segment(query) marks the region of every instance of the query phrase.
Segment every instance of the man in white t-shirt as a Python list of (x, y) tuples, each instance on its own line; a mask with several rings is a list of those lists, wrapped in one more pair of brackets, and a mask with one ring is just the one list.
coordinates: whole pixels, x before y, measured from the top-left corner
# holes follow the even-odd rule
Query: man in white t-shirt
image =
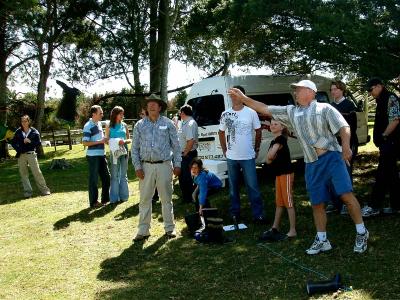
[[(263, 212), (263, 204), (258, 185), (255, 162), (255, 159), (258, 154), (261, 140), (261, 125), (257, 113), (252, 109), (243, 105), (241, 101), (232, 100), (232, 107), (222, 113), (220, 121), (219, 134), (219, 138), (222, 150), (224, 155), (227, 159), (230, 198), (231, 202), (230, 214), (238, 221), (240, 218), (240, 171), (242, 171), (246, 186), (249, 200), (251, 205), (253, 218), (256, 223), (265, 224), (265, 218)], [(253, 133), (255, 130), (255, 145), (253, 148)], [(236, 87), (242, 90), (244, 93), (243, 87)]]

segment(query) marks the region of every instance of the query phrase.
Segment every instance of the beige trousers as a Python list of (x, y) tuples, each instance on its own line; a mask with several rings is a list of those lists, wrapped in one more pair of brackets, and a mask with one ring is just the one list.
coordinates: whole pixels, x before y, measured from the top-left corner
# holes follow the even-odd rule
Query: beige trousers
[(152, 198), (156, 188), (157, 188), (161, 203), (162, 209), (162, 214), (165, 232), (172, 231), (175, 229), (173, 209), (172, 196), (173, 190), (172, 179), (173, 173), (172, 164), (169, 160), (163, 163), (157, 164), (143, 163), (144, 179), (139, 181), (140, 198), (139, 209), (139, 217), (138, 234), (143, 235), (150, 235), (150, 227), (152, 211)]
[(18, 159), (18, 165), (24, 192), (24, 197), (30, 197), (32, 194), (32, 188), (29, 179), (29, 175), (28, 166), (30, 168), (37, 186), (39, 190), (42, 195), (48, 194), (50, 191), (46, 184), (45, 180), (39, 166), (36, 153), (25, 153), (20, 155)]

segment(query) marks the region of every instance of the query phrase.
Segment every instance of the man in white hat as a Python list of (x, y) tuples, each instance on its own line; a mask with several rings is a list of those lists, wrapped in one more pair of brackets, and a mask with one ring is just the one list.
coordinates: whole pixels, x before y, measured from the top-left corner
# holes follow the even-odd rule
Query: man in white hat
[[(325, 203), (330, 197), (330, 186), (334, 187), (336, 193), (347, 206), (350, 214), (356, 226), (356, 239), (353, 251), (360, 254), (366, 250), (369, 233), (363, 222), (359, 203), (352, 192), (352, 185), (346, 167), (352, 156), (352, 152), (350, 148), (350, 130), (349, 126), (341, 114), (329, 104), (317, 102), (315, 98), (317, 90), (315, 83), (309, 80), (302, 80), (290, 86), (295, 89), (295, 93), (297, 105), (279, 106), (268, 106), (261, 102), (256, 101), (244, 95), (240, 90), (233, 88), (229, 89), (229, 95), (233, 98), (239, 100), (259, 113), (271, 117), (292, 127), (303, 149), (306, 166), (305, 173), (306, 186), (310, 197), (317, 234), (313, 243), (306, 253), (312, 255), (331, 250), (331, 245), (326, 235), (326, 227), (327, 219), (325, 209)], [(342, 141), (342, 148), (338, 143), (335, 134), (339, 133)]]
[(146, 100), (146, 105), (147, 115), (136, 123), (133, 130), (132, 159), (136, 174), (139, 179), (140, 198), (139, 209), (139, 222), (137, 236), (133, 239), (136, 241), (147, 239), (150, 235), (150, 226), (152, 210), (152, 197), (157, 187), (161, 203), (165, 233), (168, 238), (172, 238), (176, 237), (173, 209), (172, 196), (173, 191), (172, 180), (173, 174), (179, 177), (182, 157), (176, 129), (172, 121), (166, 117), (159, 115), (167, 109), (167, 104), (163, 101), (156, 94), (151, 94)]

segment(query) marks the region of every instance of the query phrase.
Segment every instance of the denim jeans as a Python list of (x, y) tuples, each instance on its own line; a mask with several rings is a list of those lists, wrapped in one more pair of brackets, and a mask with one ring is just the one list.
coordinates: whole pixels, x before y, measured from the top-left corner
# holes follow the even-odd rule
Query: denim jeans
[(228, 174), (229, 186), (229, 190), (231, 203), (231, 207), (230, 211), (232, 215), (239, 217), (240, 215), (240, 174), (242, 169), (243, 176), (246, 186), (248, 197), (250, 201), (253, 217), (253, 218), (257, 219), (263, 216), (263, 205), (259, 189), (256, 172), (255, 159), (245, 160), (235, 160), (227, 159)]
[(104, 203), (110, 202), (109, 201), (110, 173), (109, 172), (107, 161), (105, 156), (86, 156), (88, 161), (89, 169), (89, 202), (92, 207), (98, 200), (98, 186), (97, 188), (98, 180), (99, 175), (102, 182), (102, 187), (101, 202)]
[(111, 170), (111, 177), (110, 198), (110, 202), (115, 203), (119, 201), (127, 201), (129, 197), (128, 182), (127, 172), (128, 166), (128, 155), (123, 155), (118, 158), (116, 164), (113, 163), (113, 159), (112, 154), (110, 154)]

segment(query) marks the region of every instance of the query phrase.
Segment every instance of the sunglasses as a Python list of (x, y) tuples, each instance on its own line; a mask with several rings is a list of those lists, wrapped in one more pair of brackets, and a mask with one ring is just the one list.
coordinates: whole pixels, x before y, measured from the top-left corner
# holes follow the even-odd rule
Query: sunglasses
[(372, 90), (376, 87), (374, 86), (371, 87), (367, 89), (369, 90), (367, 90), (369, 93), (373, 91)]

